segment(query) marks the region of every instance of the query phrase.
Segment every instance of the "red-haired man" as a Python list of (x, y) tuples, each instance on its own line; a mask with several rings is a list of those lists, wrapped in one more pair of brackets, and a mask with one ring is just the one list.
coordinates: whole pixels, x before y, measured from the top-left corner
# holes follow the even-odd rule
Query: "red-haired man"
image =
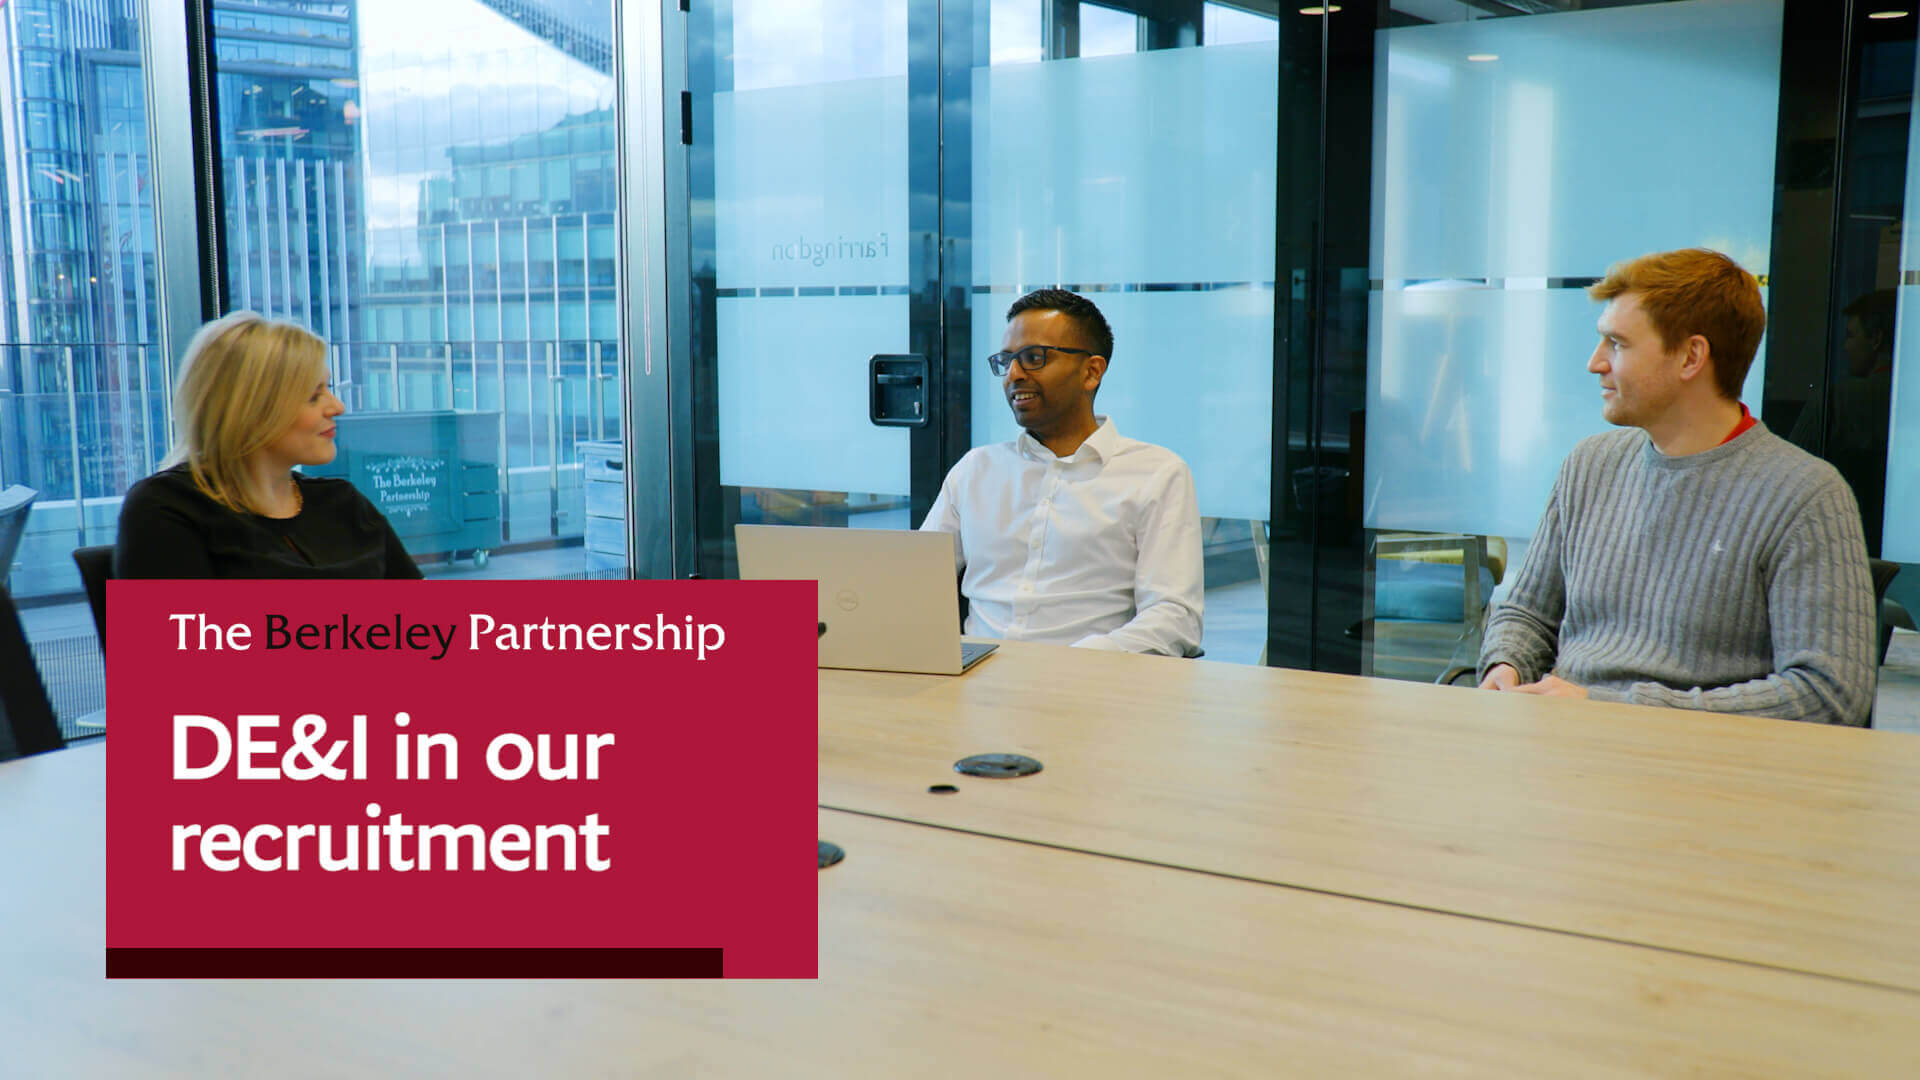
[(1604, 419), (1621, 428), (1584, 439), (1564, 462), (1519, 576), (1489, 618), (1480, 660), (1483, 688), (1856, 725), (1866, 722), (1875, 683), (1873, 599), (1860, 516), (1849, 487), (1831, 465), (1772, 435), (1738, 399), (1766, 322), (1756, 279), (1716, 251), (1687, 250), (1647, 255), (1615, 267), (1588, 293), (1606, 304), (1588, 370), (1600, 378)]

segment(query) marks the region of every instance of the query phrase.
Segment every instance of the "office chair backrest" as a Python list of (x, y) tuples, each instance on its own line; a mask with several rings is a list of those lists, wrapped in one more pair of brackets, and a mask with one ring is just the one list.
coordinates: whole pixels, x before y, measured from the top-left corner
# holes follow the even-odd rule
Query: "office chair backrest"
[(0, 586), (0, 760), (59, 749), (65, 746), (53, 710), (31, 652), (10, 593)]
[(72, 556), (80, 574), (90, 605), (102, 655), (106, 655), (107, 624), (106, 619), (106, 582), (112, 578), (112, 561), (114, 549), (112, 545), (98, 545), (74, 549)]
[[(1875, 600), (1874, 607), (1877, 620), (1876, 663), (1884, 664), (1891, 637), (1892, 629), (1880, 611), (1890, 584), (1901, 568), (1899, 563), (1870, 557), (1869, 562)], [(1874, 709), (1871, 705), (1865, 727), (1874, 727)]]
[(23, 536), (27, 519), (37, 492), (33, 489), (14, 484), (0, 491), (0, 583), (4, 583)]
[(1899, 563), (1870, 557), (1869, 562), (1876, 604), (1885, 598), (1891, 582), (1897, 575), (1902, 567)]

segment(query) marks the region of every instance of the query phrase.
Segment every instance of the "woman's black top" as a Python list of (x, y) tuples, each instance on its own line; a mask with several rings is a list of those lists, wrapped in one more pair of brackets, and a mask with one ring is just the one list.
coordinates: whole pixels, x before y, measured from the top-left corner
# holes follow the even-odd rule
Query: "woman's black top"
[(142, 479), (129, 490), (122, 505), (113, 571), (116, 578), (209, 579), (303, 579), (307, 578), (416, 579), (424, 577), (382, 514), (345, 479), (296, 476), (302, 501), (300, 514), (284, 520), (231, 510), (197, 489), (187, 467), (183, 464)]

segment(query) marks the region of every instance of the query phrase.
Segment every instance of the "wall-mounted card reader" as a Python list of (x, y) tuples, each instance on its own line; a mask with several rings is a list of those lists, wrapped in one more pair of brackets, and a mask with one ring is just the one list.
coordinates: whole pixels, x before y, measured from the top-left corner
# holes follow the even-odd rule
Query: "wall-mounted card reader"
[(928, 398), (929, 376), (927, 360), (919, 355), (881, 355), (873, 355), (870, 360), (870, 420), (874, 425), (922, 427), (928, 424)]

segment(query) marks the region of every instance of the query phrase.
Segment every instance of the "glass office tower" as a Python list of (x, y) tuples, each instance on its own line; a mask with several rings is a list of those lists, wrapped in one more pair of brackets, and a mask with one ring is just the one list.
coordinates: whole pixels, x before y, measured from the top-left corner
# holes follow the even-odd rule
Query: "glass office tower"
[(238, 307), (298, 321), (331, 342), (351, 339), (350, 300), (356, 289), (365, 250), (359, 144), (359, 68), (352, 3), (347, 0), (273, 0), (269, 2), (215, 2), (213, 14), (220, 141), (229, 227), (228, 268), (230, 294)]
[(156, 320), (152, 227), (137, 19), (131, 0), (17, 0), (0, 8), (0, 29), (8, 48), (0, 82), (0, 226), (8, 242), (0, 253), (0, 483), (31, 485), (46, 500), (72, 500), (79, 493), (118, 492), (144, 469), (154, 417), (138, 408), (140, 388), (165, 379), (155, 357), (144, 348)]

